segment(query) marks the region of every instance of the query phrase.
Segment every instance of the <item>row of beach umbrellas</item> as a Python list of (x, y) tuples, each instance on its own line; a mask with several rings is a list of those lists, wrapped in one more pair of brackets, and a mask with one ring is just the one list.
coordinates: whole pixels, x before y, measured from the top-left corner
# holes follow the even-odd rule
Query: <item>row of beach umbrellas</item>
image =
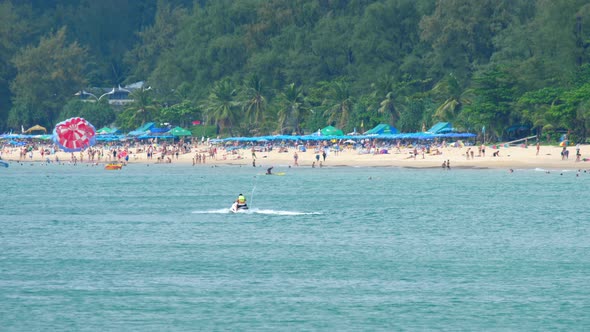
[[(75, 117), (58, 123), (53, 131), (53, 135), (46, 135), (8, 134), (0, 135), (0, 139), (8, 139), (10, 144), (20, 143), (14, 139), (26, 139), (30, 138), (46, 140), (51, 139), (66, 151), (78, 151), (93, 145), (98, 141), (120, 141), (130, 138), (145, 139), (154, 138), (165, 139), (192, 136), (191, 131), (178, 127), (169, 130), (165, 128), (151, 128), (147, 130), (139, 130), (122, 136), (118, 130), (106, 127), (97, 130), (83, 118)], [(311, 141), (338, 140), (353, 143), (363, 139), (398, 140), (427, 140), (451, 138), (469, 138), (477, 136), (471, 133), (451, 133), (434, 134), (426, 132), (410, 133), (355, 135), (323, 135), (319, 132), (311, 135), (278, 135), (251, 137), (233, 137), (210, 140), (214, 142), (257, 142), (280, 141)], [(35, 130), (45, 130), (45, 128), (36, 128), (32, 127), (28, 132)]]
[[(212, 142), (258, 142), (281, 141), (312, 141), (335, 140), (346, 140), (349, 144), (364, 139), (397, 140), (430, 140), (438, 138), (454, 138), (454, 139), (475, 137), (477, 135), (470, 133), (450, 133), (440, 134), (418, 133), (403, 133), (401, 134), (361, 135), (341, 135), (337, 136), (333, 135), (275, 135), (251, 137), (230, 137), (222, 139), (213, 139)], [(121, 141), (129, 138), (146, 139), (152, 138), (167, 139), (183, 136), (190, 136), (190, 134), (170, 131), (162, 134), (153, 134), (148, 132), (135, 136), (130, 136), (122, 134), (110, 134), (104, 133), (95, 136), (97, 141)], [(0, 139), (7, 139), (11, 140), (18, 139), (32, 139), (49, 140), (53, 138), (53, 135), (38, 135), (16, 134), (2, 134)]]
[(435, 134), (420, 132), (418, 133), (383, 134), (373, 135), (320, 135), (277, 135), (253, 137), (230, 137), (223, 139), (212, 140), (215, 142), (226, 142), (230, 141), (235, 142), (257, 142), (280, 141), (312, 141), (335, 140), (347, 140), (354, 142), (364, 139), (397, 140), (431, 140), (439, 138), (443, 139), (450, 138), (456, 139), (463, 138), (471, 138), (477, 135), (470, 133), (453, 133)]

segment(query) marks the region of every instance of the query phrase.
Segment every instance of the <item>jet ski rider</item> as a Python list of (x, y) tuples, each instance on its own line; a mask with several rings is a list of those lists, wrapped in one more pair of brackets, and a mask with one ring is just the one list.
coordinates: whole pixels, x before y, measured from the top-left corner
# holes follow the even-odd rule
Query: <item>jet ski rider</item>
[(236, 203), (237, 201), (238, 207), (240, 207), (246, 206), (246, 198), (240, 193), (238, 197)]

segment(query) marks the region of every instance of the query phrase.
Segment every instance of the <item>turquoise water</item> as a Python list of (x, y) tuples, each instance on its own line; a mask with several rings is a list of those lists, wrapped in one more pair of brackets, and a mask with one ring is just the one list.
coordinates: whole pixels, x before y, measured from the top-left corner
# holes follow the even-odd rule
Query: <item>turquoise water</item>
[[(175, 165), (131, 165), (118, 172), (87, 166), (14, 164), (0, 171), (1, 205), (0, 236), (0, 324), (2, 331), (143, 330), (354, 330), (590, 330), (590, 213), (588, 207), (590, 173), (563, 172), (534, 170), (422, 170), (387, 168), (274, 168), (285, 176), (264, 176), (262, 168), (228, 166), (212, 168)], [(251, 210), (247, 213), (229, 214), (228, 209), (239, 192), (247, 196)]]

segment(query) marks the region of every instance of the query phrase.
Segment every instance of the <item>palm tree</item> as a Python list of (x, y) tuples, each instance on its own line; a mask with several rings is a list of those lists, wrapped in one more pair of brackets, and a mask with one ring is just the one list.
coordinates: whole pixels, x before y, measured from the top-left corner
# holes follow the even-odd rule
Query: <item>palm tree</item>
[(464, 105), (472, 103), (469, 97), (471, 90), (463, 90), (457, 78), (451, 73), (443, 80), (437, 83), (432, 90), (433, 93), (445, 99), (443, 103), (436, 109), (434, 116), (440, 120), (444, 120), (451, 121), (455, 119)]
[(550, 129), (550, 127), (545, 127), (550, 124), (547, 118), (548, 112), (551, 106), (549, 105), (532, 105), (531, 108), (522, 111), (521, 114), (523, 120), (532, 123), (533, 127), (535, 130), (538, 137), (541, 137), (544, 129)]
[(134, 91), (131, 94), (133, 101), (128, 108), (135, 110), (133, 118), (140, 121), (142, 125), (150, 119), (155, 116), (155, 112), (157, 108), (151, 94), (152, 89), (148, 88), (142, 88)]
[(584, 101), (579, 104), (576, 110), (576, 122), (578, 125), (577, 131), (581, 141), (586, 142), (588, 127), (590, 123), (590, 101)]
[(389, 92), (381, 102), (377, 112), (388, 115), (391, 125), (395, 125), (400, 116), (400, 114), (396, 106), (396, 101), (393, 92)]
[(350, 92), (349, 85), (344, 81), (340, 80), (329, 84), (329, 88), (324, 103), (327, 107), (324, 115), (328, 117), (328, 122), (336, 122), (339, 128), (343, 128), (348, 122), (353, 103), (353, 98)]
[(399, 108), (400, 104), (396, 98), (397, 96), (395, 92), (396, 88), (396, 84), (392, 76), (386, 76), (379, 79), (374, 83), (372, 85), (373, 89), (373, 93), (372, 95), (379, 104), (377, 108), (378, 112), (387, 116), (391, 125), (395, 125), (400, 116)]
[(278, 97), (279, 99), (280, 108), (278, 112), (279, 128), (282, 134), (282, 129), (286, 127), (291, 128), (298, 134), (301, 134), (300, 124), (302, 120), (304, 108), (303, 109), (304, 101), (304, 96), (302, 88), (294, 84), (296, 83), (291, 83), (285, 87)]
[(264, 119), (264, 114), (266, 110), (267, 102), (266, 97), (262, 94), (264, 93), (263, 88), (262, 81), (257, 74), (253, 74), (248, 77), (245, 81), (243, 94), (242, 96), (244, 99), (244, 110), (247, 117), (254, 123), (261, 123)]
[(233, 136), (233, 126), (237, 121), (239, 114), (239, 102), (235, 100), (237, 95), (237, 92), (230, 79), (224, 79), (215, 83), (208, 97), (203, 104), (202, 107), (207, 114), (214, 122), (217, 125), (222, 129), (228, 128), (231, 136)]
[(380, 99), (384, 97), (389, 93), (394, 91), (395, 89), (395, 81), (392, 76), (387, 75), (380, 78), (375, 82), (371, 84), (371, 86), (373, 90), (373, 95), (375, 98)]

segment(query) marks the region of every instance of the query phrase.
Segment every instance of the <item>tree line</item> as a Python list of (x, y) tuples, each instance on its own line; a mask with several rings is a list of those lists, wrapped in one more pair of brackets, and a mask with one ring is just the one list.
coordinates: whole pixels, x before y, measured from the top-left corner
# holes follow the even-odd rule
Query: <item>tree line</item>
[[(506, 128), (515, 125), (531, 128), (533, 134), (568, 132), (578, 140), (586, 140), (590, 116), (590, 2), (586, 0), (220, 0), (159, 0), (51, 1), (32, 0), (0, 2), (0, 119), (0, 132), (38, 124), (50, 127), (70, 116), (85, 116), (97, 126), (112, 124), (129, 131), (147, 121), (168, 122), (188, 127), (193, 119), (217, 126), (221, 135), (247, 135), (309, 133), (330, 124), (342, 128), (345, 132), (366, 130), (379, 123), (388, 123), (405, 132), (419, 131), (439, 121), (449, 121), (458, 129), (502, 138), (507, 135)], [(106, 102), (82, 103), (73, 94), (83, 89), (122, 85), (144, 80), (150, 88), (133, 91), (134, 102), (121, 110), (113, 110)]]

